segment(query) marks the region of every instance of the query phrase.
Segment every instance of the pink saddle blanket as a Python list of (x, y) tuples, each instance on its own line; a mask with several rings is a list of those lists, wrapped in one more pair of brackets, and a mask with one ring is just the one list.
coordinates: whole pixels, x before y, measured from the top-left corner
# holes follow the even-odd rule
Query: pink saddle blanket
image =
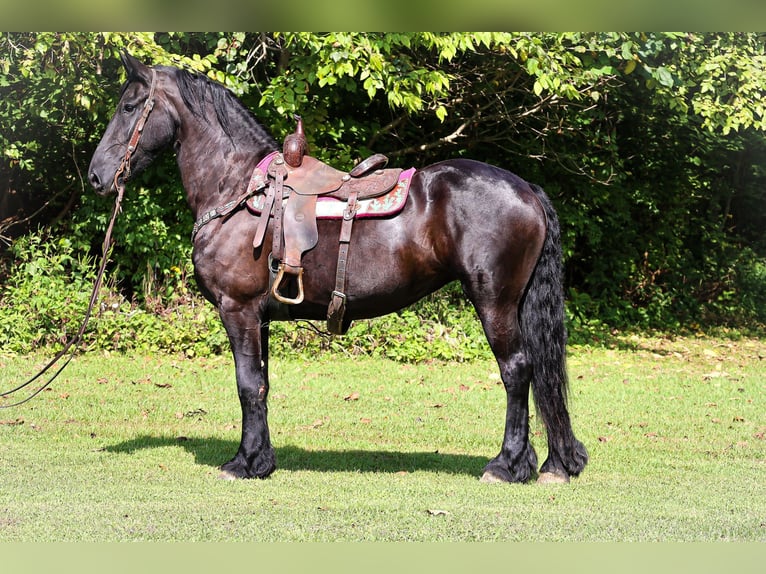
[[(356, 213), (356, 218), (370, 218), (390, 216), (397, 214), (402, 210), (407, 200), (409, 188), (412, 177), (417, 169), (411, 168), (402, 172), (396, 186), (389, 192), (379, 197), (357, 201), (359, 207)], [(321, 196), (317, 198), (316, 211), (316, 219), (341, 219), (348, 203), (333, 198)], [(257, 215), (261, 213), (265, 200), (265, 193), (259, 193), (247, 200), (247, 208), (253, 213)]]

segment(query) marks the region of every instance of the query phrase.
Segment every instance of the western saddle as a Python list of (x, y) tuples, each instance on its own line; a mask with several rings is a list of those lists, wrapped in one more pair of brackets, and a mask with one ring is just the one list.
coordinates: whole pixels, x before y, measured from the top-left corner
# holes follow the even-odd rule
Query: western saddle
[[(346, 270), (352, 227), (359, 201), (380, 196), (388, 192), (397, 185), (402, 169), (383, 169), (389, 160), (384, 155), (375, 154), (361, 162), (348, 172), (338, 170), (309, 155), (301, 117), (295, 116), (297, 123), (295, 132), (285, 137), (282, 153), (275, 154), (264, 172), (256, 168), (249, 188), (265, 189), (265, 201), (259, 217), (253, 242), (254, 249), (261, 246), (270, 218), (273, 217), (273, 240), (269, 266), (271, 275), (270, 296), (276, 303), (271, 307), (300, 304), (304, 299), (302, 254), (314, 247), (318, 241), (316, 206), (318, 197), (332, 198), (345, 203), (339, 239), (339, 250), (335, 282), (327, 314), (328, 330), (335, 334), (345, 334), (351, 322), (344, 322)], [(296, 295), (286, 295), (288, 290)], [(283, 306), (280, 313), (286, 315)]]

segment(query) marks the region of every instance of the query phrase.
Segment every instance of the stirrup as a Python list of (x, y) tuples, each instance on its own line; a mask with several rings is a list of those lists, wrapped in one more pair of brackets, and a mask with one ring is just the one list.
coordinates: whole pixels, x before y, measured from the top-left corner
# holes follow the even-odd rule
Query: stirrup
[(279, 293), (279, 289), (284, 278), (285, 270), (285, 263), (279, 263), (278, 271), (273, 283), (271, 294), (276, 300), (284, 304), (293, 305), (299, 304), (304, 300), (303, 280), (302, 282), (303, 267), (299, 268), (298, 272), (295, 276), (298, 283), (298, 293), (297, 297), (293, 298), (284, 297)]

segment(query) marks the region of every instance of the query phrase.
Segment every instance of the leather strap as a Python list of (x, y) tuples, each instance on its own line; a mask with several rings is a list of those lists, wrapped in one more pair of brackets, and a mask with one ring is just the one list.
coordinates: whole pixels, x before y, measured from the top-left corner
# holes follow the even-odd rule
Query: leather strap
[(332, 334), (343, 335), (347, 331), (348, 325), (344, 325), (344, 320), (346, 301), (345, 289), (348, 254), (353, 223), (358, 207), (356, 191), (351, 191), (341, 226), (339, 252), (337, 265), (335, 286), (328, 309), (327, 322), (328, 329)]
[(113, 180), (115, 189), (121, 189), (119, 182), (120, 177), (124, 175), (127, 180), (130, 176), (130, 162), (133, 154), (137, 148), (138, 143), (143, 132), (147, 119), (155, 104), (155, 95), (157, 80), (157, 74), (155, 69), (151, 67), (152, 76), (149, 93), (144, 105), (141, 115), (135, 125), (127, 146), (126, 151), (116, 172)]
[(287, 172), (282, 158), (277, 158), (270, 167), (270, 172), (275, 176), (274, 187), (275, 200), (274, 207), (274, 225), (272, 245), (272, 255), (275, 260), (280, 261), (284, 259), (282, 229), (283, 223), (282, 219), (283, 215), (283, 186), (284, 178)]
[[(246, 191), (236, 199), (215, 208), (205, 213), (195, 221), (191, 236), (192, 243), (197, 234), (202, 227), (214, 219), (227, 216), (243, 204), (252, 196), (266, 186), (266, 177), (263, 172), (260, 163), (254, 170), (247, 187)], [(268, 223), (268, 213), (267, 211), (266, 224)], [(266, 159), (270, 158), (274, 154), (270, 154)], [(265, 226), (263, 231), (265, 232)]]
[(257, 226), (253, 241), (253, 248), (256, 249), (260, 247), (263, 241), (270, 218), (271, 212), (274, 204), (275, 192), (275, 185), (272, 184), (268, 186), (264, 202), (264, 206), (259, 217)]

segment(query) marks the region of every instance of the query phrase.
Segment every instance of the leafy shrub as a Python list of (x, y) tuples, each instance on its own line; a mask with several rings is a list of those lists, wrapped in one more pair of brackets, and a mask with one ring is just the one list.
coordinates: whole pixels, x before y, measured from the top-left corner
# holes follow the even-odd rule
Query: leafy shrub
[(766, 324), (766, 258), (759, 258), (751, 249), (744, 249), (742, 253), (742, 262), (739, 266), (736, 279), (741, 295), (740, 307), (745, 314), (762, 324)]
[[(318, 334), (326, 325), (315, 322), (276, 322), (271, 326), (270, 348), (272, 356), (304, 359), (325, 352), (383, 357), (402, 362), (461, 361), (492, 357), (479, 320), (456, 282), (406, 309), (383, 317), (355, 322), (345, 337), (334, 337)], [(111, 271), (101, 293), (82, 342), (82, 349), (118, 352), (177, 352), (188, 357), (229, 354), (228, 339), (215, 309), (198, 294), (187, 265), (168, 264), (170, 272), (162, 274), (147, 270), (141, 295), (129, 298), (118, 289), (116, 268)], [(12, 246), (6, 281), (0, 287), (0, 349), (11, 353), (28, 353), (42, 347), (57, 348), (78, 331), (87, 306), (95, 277), (95, 260), (79, 253), (73, 241), (40, 232), (18, 239)], [(667, 327), (669, 318), (685, 303), (670, 296), (660, 285), (647, 284), (642, 294), (648, 304), (644, 308), (629, 301), (608, 301), (571, 288), (568, 293), (567, 318), (571, 343), (607, 341), (613, 328), (662, 322)], [(744, 251), (731, 264), (731, 275), (707, 308), (722, 317), (738, 312), (740, 321), (766, 322), (766, 261)], [(697, 329), (696, 322), (686, 326)], [(679, 321), (674, 328), (684, 327)]]
[(433, 360), (460, 361), (492, 357), (480, 323), (470, 303), (464, 300), (458, 284), (452, 284), (405, 309), (382, 317), (354, 322), (345, 336), (339, 337), (317, 334), (325, 328), (324, 324), (304, 321), (289, 323), (273, 323), (271, 329), (271, 350), (275, 355), (297, 357), (323, 352), (341, 353), (353, 356), (359, 355), (388, 358), (400, 362), (425, 362)]
[[(0, 347), (5, 351), (27, 353), (40, 347), (61, 345), (77, 333), (85, 314), (95, 279), (95, 267), (92, 258), (78, 256), (72, 242), (68, 238), (56, 239), (39, 232), (14, 241), (11, 252), (12, 260), (6, 281), (0, 289)], [(189, 356), (222, 353), (229, 345), (214, 308), (182, 288), (168, 297), (156, 293), (148, 299), (155, 303), (151, 311), (119, 293), (114, 284), (107, 281), (99, 294), (99, 299), (83, 338), (82, 347), (116, 351), (163, 351), (182, 352)]]
[[(326, 351), (346, 354), (385, 357), (404, 362), (436, 360), (468, 360), (491, 355), (478, 319), (456, 283), (409, 308), (388, 316), (354, 323), (346, 337), (328, 337), (316, 333), (325, 326), (318, 323), (311, 328), (305, 322), (272, 324), (270, 340), (272, 353), (277, 356), (304, 356)], [(79, 254), (70, 239), (57, 239), (40, 232), (20, 238), (13, 245), (8, 279), (0, 290), (0, 345), (6, 352), (27, 353), (41, 347), (61, 345), (78, 331), (86, 310), (95, 277), (95, 261)], [(166, 279), (145, 280), (142, 298), (129, 300), (116, 288), (114, 271), (100, 292), (97, 306), (83, 337), (82, 348), (120, 352), (171, 352), (194, 356), (205, 356), (229, 352), (228, 339), (215, 309), (198, 294), (187, 273), (178, 266), (171, 266), (170, 288)]]
[(39, 347), (63, 343), (77, 332), (88, 303), (92, 283), (95, 275), (91, 260), (76, 255), (68, 238), (51, 240), (41, 233), (24, 236), (13, 243), (11, 250), (13, 261), (8, 277), (0, 290), (0, 349), (16, 352), (29, 352)]

